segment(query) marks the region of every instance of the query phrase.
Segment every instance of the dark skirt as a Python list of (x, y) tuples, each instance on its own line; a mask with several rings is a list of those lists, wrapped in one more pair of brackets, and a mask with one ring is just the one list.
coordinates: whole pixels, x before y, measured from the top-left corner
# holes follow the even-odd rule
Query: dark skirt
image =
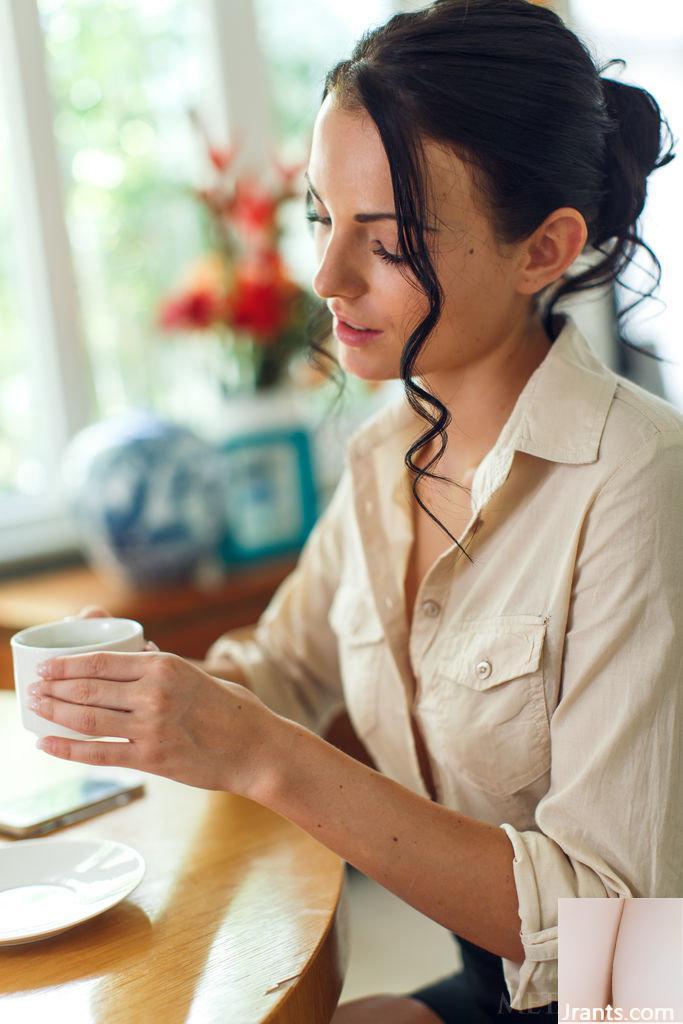
[(445, 1024), (485, 1024), (507, 1020), (534, 1020), (558, 1023), (558, 1003), (554, 1001), (546, 1005), (522, 1011), (510, 1009), (510, 999), (505, 982), (501, 958), (452, 933), (461, 948), (463, 964), (463, 970), (408, 994), (412, 998), (423, 1002), (439, 1016)]

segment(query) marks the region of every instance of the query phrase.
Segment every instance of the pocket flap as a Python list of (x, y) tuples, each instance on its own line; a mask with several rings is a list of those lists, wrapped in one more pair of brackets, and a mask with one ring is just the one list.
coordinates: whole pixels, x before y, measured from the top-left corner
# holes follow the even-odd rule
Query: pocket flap
[(498, 619), (458, 624), (458, 634), (448, 644), (448, 650), (439, 663), (440, 671), (458, 682), (479, 690), (488, 689), (519, 676), (528, 675), (539, 668), (547, 624), (543, 617), (525, 616), (502, 616)]
[(343, 637), (345, 643), (356, 646), (368, 643), (376, 643), (384, 638), (384, 630), (376, 610), (372, 596), (369, 592), (342, 583), (337, 591), (330, 607), (328, 619), (330, 626), (339, 637)]

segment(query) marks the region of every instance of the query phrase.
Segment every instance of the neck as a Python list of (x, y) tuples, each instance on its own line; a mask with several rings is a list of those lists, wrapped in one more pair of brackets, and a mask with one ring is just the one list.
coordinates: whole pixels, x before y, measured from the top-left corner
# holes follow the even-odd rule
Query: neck
[[(513, 333), (481, 359), (451, 373), (433, 374), (423, 379), (430, 392), (437, 395), (450, 411), (452, 419), (446, 431), (448, 442), (446, 451), (434, 471), (468, 487), (478, 465), (495, 443), (518, 398), (533, 372), (545, 358), (551, 346), (551, 341), (539, 321), (532, 323), (530, 331)], [(424, 449), (420, 464), (424, 466), (440, 447), (437, 439)]]

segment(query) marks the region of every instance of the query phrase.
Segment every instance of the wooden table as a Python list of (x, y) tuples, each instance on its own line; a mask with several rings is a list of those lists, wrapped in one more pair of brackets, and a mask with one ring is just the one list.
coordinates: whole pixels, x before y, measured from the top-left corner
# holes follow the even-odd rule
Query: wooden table
[[(144, 775), (148, 793), (131, 804), (40, 839), (47, 844), (63, 838), (103, 838), (127, 842), (141, 853), (148, 866), (143, 880), (129, 897), (103, 914), (49, 939), (17, 947), (0, 947), (0, 1020), (3, 1024), (63, 1020), (75, 1024), (146, 1024), (157, 1020), (167, 1024), (321, 1024), (330, 1020), (340, 995), (349, 954), (344, 861), (296, 826), (252, 801), (226, 793), (201, 790), (152, 775)], [(35, 738), (20, 726), (13, 691), (0, 693), (0, 774), (3, 796), (23, 794), (91, 769), (53, 758), (34, 748)], [(0, 838), (0, 847), (14, 842)]]

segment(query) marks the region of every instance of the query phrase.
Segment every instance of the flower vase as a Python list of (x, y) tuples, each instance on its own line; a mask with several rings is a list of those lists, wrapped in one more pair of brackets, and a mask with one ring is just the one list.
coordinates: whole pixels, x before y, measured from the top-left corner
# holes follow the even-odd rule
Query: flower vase
[(224, 401), (238, 395), (255, 393), (258, 387), (259, 372), (262, 359), (262, 347), (246, 334), (237, 334), (225, 330), (218, 335), (219, 361), (216, 370), (217, 381)]

